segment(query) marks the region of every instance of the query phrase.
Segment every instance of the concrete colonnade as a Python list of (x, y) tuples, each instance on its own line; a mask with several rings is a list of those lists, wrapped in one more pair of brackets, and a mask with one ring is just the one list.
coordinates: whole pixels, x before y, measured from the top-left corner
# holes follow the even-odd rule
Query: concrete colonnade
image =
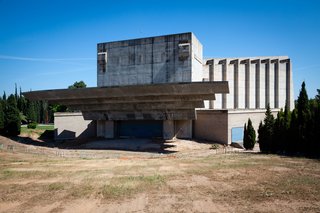
[[(269, 58), (254, 58), (232, 59), (214, 59), (208, 60), (207, 64), (209, 65), (209, 81), (229, 81), (229, 86), (230, 94), (223, 94), (214, 101), (209, 101), (209, 109), (263, 109), (269, 104), (271, 108), (283, 108), (285, 103), (292, 109), (292, 93), (291, 89), (292, 85), (291, 74), (291, 66), (290, 59), (284, 59), (271, 57)], [(280, 64), (286, 64), (285, 70), (280, 69)], [(286, 102), (282, 101), (285, 95)]]

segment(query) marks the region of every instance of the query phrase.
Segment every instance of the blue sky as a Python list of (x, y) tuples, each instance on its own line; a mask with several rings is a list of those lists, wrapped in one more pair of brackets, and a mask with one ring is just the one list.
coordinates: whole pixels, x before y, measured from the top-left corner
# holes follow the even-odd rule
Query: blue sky
[(277, 0), (207, 1), (168, 1), (164, 0), (158, 1), (129, 1), (123, 0), (119, 1), (43, 0), (0, 0), (0, 92), (13, 93), (15, 82), (23, 91), (65, 88), (77, 81), (83, 80), (91, 87), (96, 86), (96, 44), (102, 42), (185, 32), (193, 32), (204, 45), (204, 57), (232, 57), (288, 55), (292, 59), (293, 67), (293, 77), (296, 97), (299, 91), (302, 81), (306, 81), (309, 97), (313, 97), (320, 86), (320, 1), (316, 0), (297, 1), (293, 0)]

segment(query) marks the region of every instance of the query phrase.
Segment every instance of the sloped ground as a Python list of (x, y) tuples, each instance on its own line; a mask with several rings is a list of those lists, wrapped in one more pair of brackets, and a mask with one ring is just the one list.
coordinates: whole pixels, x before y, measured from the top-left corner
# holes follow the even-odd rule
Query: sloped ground
[[(316, 160), (265, 155), (254, 153), (240, 153), (216, 154), (207, 147), (192, 151), (187, 149), (173, 154), (152, 154), (144, 152), (133, 152), (114, 150), (83, 150), (90, 152), (103, 152), (108, 153), (108, 159), (103, 155), (98, 158), (83, 158), (74, 156), (70, 158), (52, 155), (21, 153), (18, 149), (11, 151), (4, 148), (0, 153), (0, 212), (320, 212), (320, 161)], [(0, 144), (12, 144), (17, 143), (1, 137)], [(118, 157), (111, 157), (112, 153)], [(73, 152), (77, 150), (66, 150)]]

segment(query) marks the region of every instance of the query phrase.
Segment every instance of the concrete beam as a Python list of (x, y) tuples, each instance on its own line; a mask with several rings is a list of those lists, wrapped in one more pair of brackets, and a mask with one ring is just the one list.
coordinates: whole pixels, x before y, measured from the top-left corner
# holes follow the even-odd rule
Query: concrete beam
[(83, 111), (83, 116), (85, 120), (195, 120), (196, 118), (195, 110), (154, 110), (150, 111), (139, 111), (141, 112), (135, 111), (136, 112), (128, 111)]
[(82, 104), (84, 103), (87, 105), (103, 104), (122, 103), (153, 103), (161, 101), (162, 102), (188, 102), (208, 100), (215, 100), (215, 95), (213, 94), (201, 94), (197, 95), (174, 95), (154, 96), (132, 97), (122, 98), (124, 97), (116, 98), (93, 98), (71, 99), (72, 100), (67, 99), (51, 100), (50, 103), (58, 103), (69, 106)]
[(106, 110), (127, 111), (133, 111), (133, 112), (137, 110), (152, 110), (183, 109), (187, 109), (204, 108), (204, 104), (203, 101), (198, 101), (194, 102), (162, 102), (146, 103), (125, 104), (127, 103), (120, 104), (116, 103), (117, 104), (94, 104), (90, 105), (84, 104), (71, 106), (70, 108), (75, 110), (86, 111), (97, 111)]
[(228, 86), (228, 82), (188, 82), (186, 83), (165, 83), (161, 84), (139, 85), (124, 86), (102, 87), (89, 88), (71, 89), (46, 90), (42, 91), (26, 92), (22, 94), (26, 97), (31, 100), (55, 100), (57, 101), (61, 99), (74, 99), (93, 98), (105, 98), (134, 97), (149, 96), (176, 95), (193, 95), (206, 94), (225, 93), (229, 92)]

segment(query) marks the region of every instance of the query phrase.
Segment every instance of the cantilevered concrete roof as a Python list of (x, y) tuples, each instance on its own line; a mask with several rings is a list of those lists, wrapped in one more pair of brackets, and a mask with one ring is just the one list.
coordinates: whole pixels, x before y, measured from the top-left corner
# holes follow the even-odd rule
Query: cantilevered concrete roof
[(25, 97), (31, 100), (46, 100), (50, 103), (57, 103), (65, 105), (74, 110), (78, 110), (82, 111), (85, 119), (92, 120), (170, 120), (176, 120), (195, 119), (195, 108), (204, 108), (203, 100), (215, 100), (215, 93), (229, 93), (228, 82), (199, 82), (177, 83), (169, 83), (142, 85), (120, 86), (72, 89), (49, 90), (28, 92), (23, 93)]

